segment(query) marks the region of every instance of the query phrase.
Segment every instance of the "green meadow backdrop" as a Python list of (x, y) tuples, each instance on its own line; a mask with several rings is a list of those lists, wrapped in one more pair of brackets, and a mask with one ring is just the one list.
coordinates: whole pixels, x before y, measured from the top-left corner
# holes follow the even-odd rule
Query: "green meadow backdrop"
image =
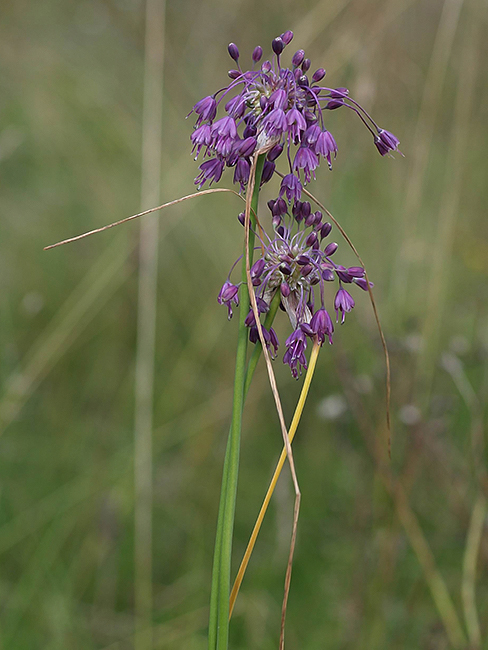
[[(137, 221), (55, 250), (42, 251), (46, 245), (140, 211), (145, 11), (143, 0), (3, 0), (0, 25), (0, 645), (3, 650), (204, 650), (221, 470), (230, 416), (237, 323), (215, 299), (241, 247), (242, 229), (236, 218), (242, 203), (232, 195), (207, 195), (160, 212), (152, 452), (152, 567), (149, 586), (144, 557), (134, 549), (134, 523), (147, 506), (134, 492), (134, 394), (138, 308), (138, 245), (140, 225)], [(380, 158), (361, 122), (345, 111), (330, 112), (327, 123), (340, 149), (332, 173), (322, 166), (312, 190), (347, 230), (367, 265), (392, 359), (392, 460), (386, 466), (385, 364), (368, 296), (356, 291), (357, 307), (337, 331), (334, 346), (324, 346), (294, 446), (302, 503), (287, 622), (287, 650), (435, 650), (488, 648), (488, 565), (486, 442), (488, 383), (488, 9), (483, 0), (206, 0), (166, 0), (161, 147), (161, 203), (192, 192), (197, 166), (190, 153), (191, 119), (184, 120), (195, 101), (226, 83), (229, 41), (236, 42), (245, 61), (258, 43), (268, 55), (272, 38), (291, 28), (296, 36), (284, 55), (303, 47), (315, 66), (325, 66), (329, 86), (346, 86), (383, 127), (399, 136), (404, 157)], [(231, 647), (236, 650), (266, 650), (278, 647), (280, 613), (293, 510), (293, 487), (286, 467), (267, 516), (239, 596), (231, 627)], [(282, 444), (264, 366), (260, 364), (247, 404), (243, 433), (234, 548), (236, 569)], [(291, 418), (300, 387), (278, 357), (274, 364), (287, 419)], [(135, 593), (152, 593), (150, 635), (134, 637)], [(261, 195), (266, 219), (265, 201), (278, 193), (276, 181)], [(288, 335), (289, 326), (282, 318), (276, 327), (281, 341)], [(355, 259), (343, 243), (341, 258), (353, 266)]]

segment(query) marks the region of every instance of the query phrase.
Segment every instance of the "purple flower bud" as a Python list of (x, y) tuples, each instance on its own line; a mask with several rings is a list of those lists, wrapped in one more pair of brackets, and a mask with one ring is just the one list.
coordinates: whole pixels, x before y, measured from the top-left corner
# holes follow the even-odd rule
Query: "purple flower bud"
[(234, 43), (230, 43), (228, 46), (228, 51), (230, 56), (233, 60), (237, 62), (239, 58), (239, 52), (238, 48)]
[(305, 73), (310, 69), (311, 63), (310, 59), (304, 59), (301, 65), (302, 71)]
[(305, 223), (306, 227), (309, 227), (314, 224), (315, 218), (315, 217), (314, 213), (310, 213), (306, 219), (305, 218)]
[(276, 201), (275, 199), (272, 199), (267, 202), (267, 206), (271, 212), (273, 212), (273, 208)]
[(315, 213), (314, 224), (315, 226), (319, 226), (321, 224), (322, 216), (323, 216), (321, 211), (316, 211)]
[(310, 261), (310, 257), (309, 259), (308, 255), (305, 255), (301, 254), (303, 255), (299, 255), (296, 260), (297, 264), (301, 265), (302, 266), (308, 265)]
[(274, 173), (275, 169), (275, 163), (266, 160), (263, 166), (263, 170), (261, 180), (261, 185), (262, 185), (267, 182), (271, 179)]
[(270, 72), (272, 66), (270, 61), (265, 61), (262, 65), (262, 72), (266, 74)]
[(241, 156), (248, 157), (254, 153), (257, 143), (256, 138), (252, 137), (248, 137), (242, 141), (239, 145), (239, 151)]
[(287, 297), (290, 295), (291, 291), (291, 290), (287, 282), (282, 282), (280, 287), (281, 295), (286, 298)]
[(361, 267), (348, 267), (347, 271), (349, 275), (355, 278), (363, 278), (365, 274), (364, 269)]
[(334, 303), (334, 307), (336, 312), (336, 322), (338, 322), (339, 316), (339, 310), (342, 314), (341, 325), (345, 320), (345, 313), (350, 311), (355, 307), (355, 303), (352, 297), (346, 290), (341, 288), (337, 293), (335, 297)]
[(228, 73), (229, 78), (233, 79), (234, 80), (241, 76), (242, 73), (238, 70), (232, 69), (234, 70), (229, 70)]
[(330, 93), (331, 98), (335, 99), (339, 99), (347, 97), (349, 95), (349, 91), (347, 88), (343, 87), (339, 87), (334, 90), (333, 89)]
[(272, 222), (273, 228), (277, 229), (280, 225), (281, 226), (283, 220), (281, 216), (277, 215), (274, 215), (272, 218)]
[(305, 75), (301, 75), (298, 79), (297, 83), (299, 84), (297, 85), (304, 87), (308, 87), (309, 85), (309, 81), (307, 76)]
[(267, 155), (267, 160), (271, 162), (274, 162), (281, 154), (283, 150), (283, 146), (280, 144), (276, 144), (270, 150)]
[(302, 61), (304, 60), (305, 54), (304, 50), (301, 49), (296, 52), (295, 53), (292, 58), (292, 62), (293, 66), (297, 67), (301, 65)]
[(289, 44), (292, 40), (294, 35), (292, 31), (289, 30), (287, 31), (281, 35), (281, 38), (285, 46)]
[(332, 270), (328, 268), (324, 268), (322, 271), (322, 277), (325, 281), (329, 282), (334, 281), (335, 277), (335, 276)]
[(266, 263), (264, 258), (259, 258), (253, 265), (250, 270), (251, 278), (259, 278), (262, 274), (264, 270)]
[(313, 269), (313, 266), (309, 264), (305, 265), (306, 266), (301, 267), (301, 273), (302, 277), (305, 277), (309, 275)]
[(279, 269), (284, 275), (290, 275), (292, 271), (292, 270), (289, 264), (285, 262), (284, 262), (280, 264)]
[(273, 349), (271, 352), (272, 359), (273, 357), (274, 359), (279, 348), (279, 341), (277, 336), (276, 333), (273, 328), (269, 328), (269, 337), (270, 341), (269, 342)]
[(238, 215), (238, 220), (244, 227), (245, 223), (245, 214), (246, 213), (242, 212)]
[[(368, 291), (368, 286), (367, 281), (363, 278), (356, 278), (352, 281), (356, 284), (364, 291)], [(369, 284), (371, 288), (375, 285), (371, 281)]]
[(299, 221), (303, 218), (301, 212), (302, 207), (302, 203), (299, 201), (295, 201), (292, 209), (292, 213), (295, 218)]
[(233, 182), (241, 185), (242, 189), (249, 179), (250, 167), (249, 162), (244, 158), (239, 158), (235, 167)]
[(285, 46), (285, 45), (281, 37), (276, 37), (272, 42), (272, 48), (274, 53), (278, 56), (281, 54)]
[(293, 377), (297, 379), (302, 370), (307, 368), (307, 361), (304, 353), (307, 347), (306, 336), (299, 326), (288, 338), (285, 343), (287, 349), (283, 358), (283, 363), (288, 364), (290, 367)]
[(312, 82), (317, 83), (324, 78), (326, 73), (325, 69), (321, 68), (319, 68), (319, 69), (315, 71), (312, 77)]
[(255, 63), (259, 62), (262, 57), (263, 50), (262, 50), (261, 46), (256, 46), (253, 51), (252, 55), (252, 59), (254, 63)]
[(328, 222), (327, 222), (323, 224), (323, 225), (320, 232), (320, 235), (322, 239), (328, 236), (330, 233), (332, 229), (332, 225)]
[(285, 233), (285, 231), (284, 227), (280, 225), (276, 230), (277, 234), (281, 237), (284, 237)]
[(344, 102), (341, 100), (331, 100), (326, 104), (324, 108), (330, 110), (334, 110), (344, 105)]
[(264, 112), (267, 106), (268, 102), (267, 98), (265, 96), (261, 96), (259, 102), (260, 108), (262, 112)]
[(243, 132), (243, 138), (245, 139), (249, 137), (253, 137), (257, 135), (257, 130), (255, 126), (253, 125), (246, 125), (246, 126)]
[(317, 235), (314, 231), (310, 233), (306, 239), (306, 245), (311, 247), (317, 240)]
[(347, 272), (341, 271), (336, 270), (337, 275), (339, 279), (343, 282), (347, 283), (351, 283), (353, 279)]
[(311, 206), (309, 202), (305, 200), (302, 204), (301, 210), (302, 218), (307, 219), (311, 212)]
[(331, 256), (335, 253), (338, 247), (338, 244), (334, 242), (330, 242), (326, 247), (324, 251), (324, 254), (326, 257)]

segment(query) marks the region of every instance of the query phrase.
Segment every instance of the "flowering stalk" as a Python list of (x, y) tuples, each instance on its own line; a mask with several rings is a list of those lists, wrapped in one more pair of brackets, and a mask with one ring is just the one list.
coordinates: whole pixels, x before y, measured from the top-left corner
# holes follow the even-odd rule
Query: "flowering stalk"
[[(237, 486), (242, 418), (246, 380), (246, 361), (248, 334), (246, 322), (247, 309), (240, 309), (234, 387), (232, 419), (224, 465), (214, 557), (210, 611), (209, 632), (209, 650), (226, 649), (228, 645), (229, 596), (230, 586), (231, 556)], [(258, 158), (256, 166), (256, 181), (251, 202), (251, 213), (257, 214), (260, 184), (265, 157), (264, 154)], [(249, 299), (243, 299), (247, 291), (245, 286), (246, 276), (245, 256), (242, 257), (242, 270), (241, 301), (249, 305)], [(254, 232), (249, 235), (251, 251), (254, 243)], [(253, 226), (257, 225), (254, 217)]]

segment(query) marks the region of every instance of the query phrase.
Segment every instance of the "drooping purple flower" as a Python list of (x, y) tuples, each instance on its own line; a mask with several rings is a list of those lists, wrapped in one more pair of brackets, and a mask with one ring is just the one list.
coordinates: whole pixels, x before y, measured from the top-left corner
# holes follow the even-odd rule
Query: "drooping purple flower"
[(249, 162), (244, 158), (240, 157), (237, 162), (234, 173), (234, 183), (239, 183), (243, 191), (249, 178), (250, 168)]
[(339, 316), (339, 310), (342, 314), (341, 325), (345, 320), (345, 313), (350, 311), (355, 307), (355, 303), (352, 297), (346, 290), (341, 287), (336, 294), (334, 302), (334, 306), (336, 313), (336, 322), (338, 322)]
[(200, 166), (200, 173), (195, 180), (195, 183), (200, 190), (204, 183), (208, 181), (211, 184), (220, 180), (224, 169), (224, 161), (219, 158), (214, 158), (203, 162)]
[(281, 184), (279, 196), (282, 197), (285, 193), (288, 202), (300, 201), (302, 190), (302, 186), (299, 178), (292, 173), (290, 173), (283, 178)]
[(302, 330), (298, 328), (288, 337), (285, 343), (286, 349), (283, 359), (283, 363), (289, 365), (294, 378), (297, 380), (303, 369), (307, 369), (307, 362), (305, 352), (307, 345), (306, 336)]
[(321, 345), (322, 345), (325, 340), (326, 335), (332, 345), (332, 335), (334, 331), (334, 327), (331, 319), (326, 309), (322, 307), (315, 312), (310, 322), (310, 327), (312, 331), (317, 337)]
[(192, 151), (196, 151), (196, 155), (195, 159), (197, 159), (199, 155), (202, 148), (207, 147), (211, 144), (211, 127), (207, 124), (203, 124), (194, 130), (191, 136), (191, 140), (194, 145)]
[(380, 154), (383, 156), (387, 154), (391, 151), (398, 151), (398, 146), (400, 142), (396, 136), (390, 132), (383, 129), (378, 129), (378, 135), (374, 137), (374, 142)]
[(287, 120), (288, 130), (294, 142), (299, 141), (301, 135), (305, 130), (307, 125), (305, 119), (301, 113), (295, 108), (287, 112)]
[(202, 121), (211, 121), (215, 118), (217, 110), (217, 104), (215, 98), (211, 96), (207, 96), (196, 103), (192, 110), (194, 112), (198, 115), (197, 121), (197, 125), (201, 124)]
[(228, 279), (222, 287), (217, 299), (219, 304), (225, 304), (228, 309), (228, 319), (230, 320), (233, 314), (232, 307), (232, 302), (237, 307), (239, 303), (238, 294), (239, 286), (232, 284)]
[(329, 131), (322, 131), (318, 137), (314, 147), (316, 154), (320, 155), (328, 161), (329, 168), (332, 169), (331, 154), (334, 154), (334, 159), (337, 155), (337, 145), (332, 135)]
[(293, 164), (293, 169), (298, 172), (301, 168), (303, 170), (304, 178), (306, 183), (311, 182), (312, 174), (315, 179), (315, 170), (318, 166), (319, 163), (317, 155), (308, 147), (303, 146), (298, 149)]

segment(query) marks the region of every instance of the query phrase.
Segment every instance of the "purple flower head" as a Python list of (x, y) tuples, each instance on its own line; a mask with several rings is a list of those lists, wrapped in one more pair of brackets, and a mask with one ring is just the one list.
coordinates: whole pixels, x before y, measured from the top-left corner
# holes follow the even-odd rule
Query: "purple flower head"
[(334, 302), (334, 306), (336, 313), (336, 322), (338, 322), (339, 316), (339, 310), (342, 314), (341, 325), (345, 320), (345, 313), (350, 311), (355, 307), (355, 303), (352, 297), (346, 290), (341, 287), (336, 294)]
[[(203, 148), (205, 155), (223, 161), (223, 168), (240, 166), (240, 170), (234, 170), (234, 181), (243, 188), (249, 181), (240, 158), (248, 158), (256, 153), (268, 153), (267, 163), (274, 163), (284, 149), (288, 152), (289, 169), (283, 171), (287, 178), (280, 191), (299, 201), (302, 184), (293, 181), (293, 175), (303, 174), (301, 182), (310, 182), (321, 159), (326, 159), (329, 167), (338, 150), (335, 140), (326, 127), (325, 111), (342, 106), (347, 107), (358, 116), (373, 135), (375, 145), (382, 155), (398, 150), (398, 139), (388, 131), (379, 128), (367, 112), (351, 98), (346, 87), (330, 88), (322, 85), (325, 74), (324, 68), (320, 67), (308, 78), (311, 63), (301, 48), (294, 53), (289, 64), (284, 62), (283, 51), (293, 37), (292, 31), (286, 31), (272, 41), (272, 60), (265, 60), (259, 69), (241, 70), (239, 52), (234, 42), (228, 45), (229, 56), (239, 65), (229, 72), (230, 82), (212, 95), (205, 97), (195, 104), (192, 110), (196, 115), (196, 129), (191, 137), (193, 150), (198, 157)], [(212, 168), (215, 173), (209, 173), (209, 166), (199, 174), (197, 183), (200, 188), (206, 180), (217, 182), (221, 175), (220, 163)], [(258, 45), (252, 53), (253, 68), (262, 59), (263, 49)], [(273, 176), (274, 168), (267, 164), (261, 182), (267, 182)], [(245, 149), (239, 150), (239, 144), (255, 137), (255, 142), (246, 142)], [(226, 112), (216, 120), (218, 110)]]
[(228, 319), (230, 320), (233, 314), (232, 307), (232, 302), (237, 307), (239, 303), (238, 294), (239, 286), (232, 284), (228, 279), (222, 287), (217, 299), (219, 304), (225, 304), (228, 309)]
[(243, 190), (249, 178), (250, 168), (249, 162), (244, 158), (239, 158), (235, 167), (234, 176), (234, 183), (240, 183), (241, 189)]
[(217, 158), (204, 161), (200, 166), (200, 173), (195, 180), (195, 183), (200, 190), (204, 183), (208, 181), (211, 184), (220, 180), (224, 169), (224, 160)]

